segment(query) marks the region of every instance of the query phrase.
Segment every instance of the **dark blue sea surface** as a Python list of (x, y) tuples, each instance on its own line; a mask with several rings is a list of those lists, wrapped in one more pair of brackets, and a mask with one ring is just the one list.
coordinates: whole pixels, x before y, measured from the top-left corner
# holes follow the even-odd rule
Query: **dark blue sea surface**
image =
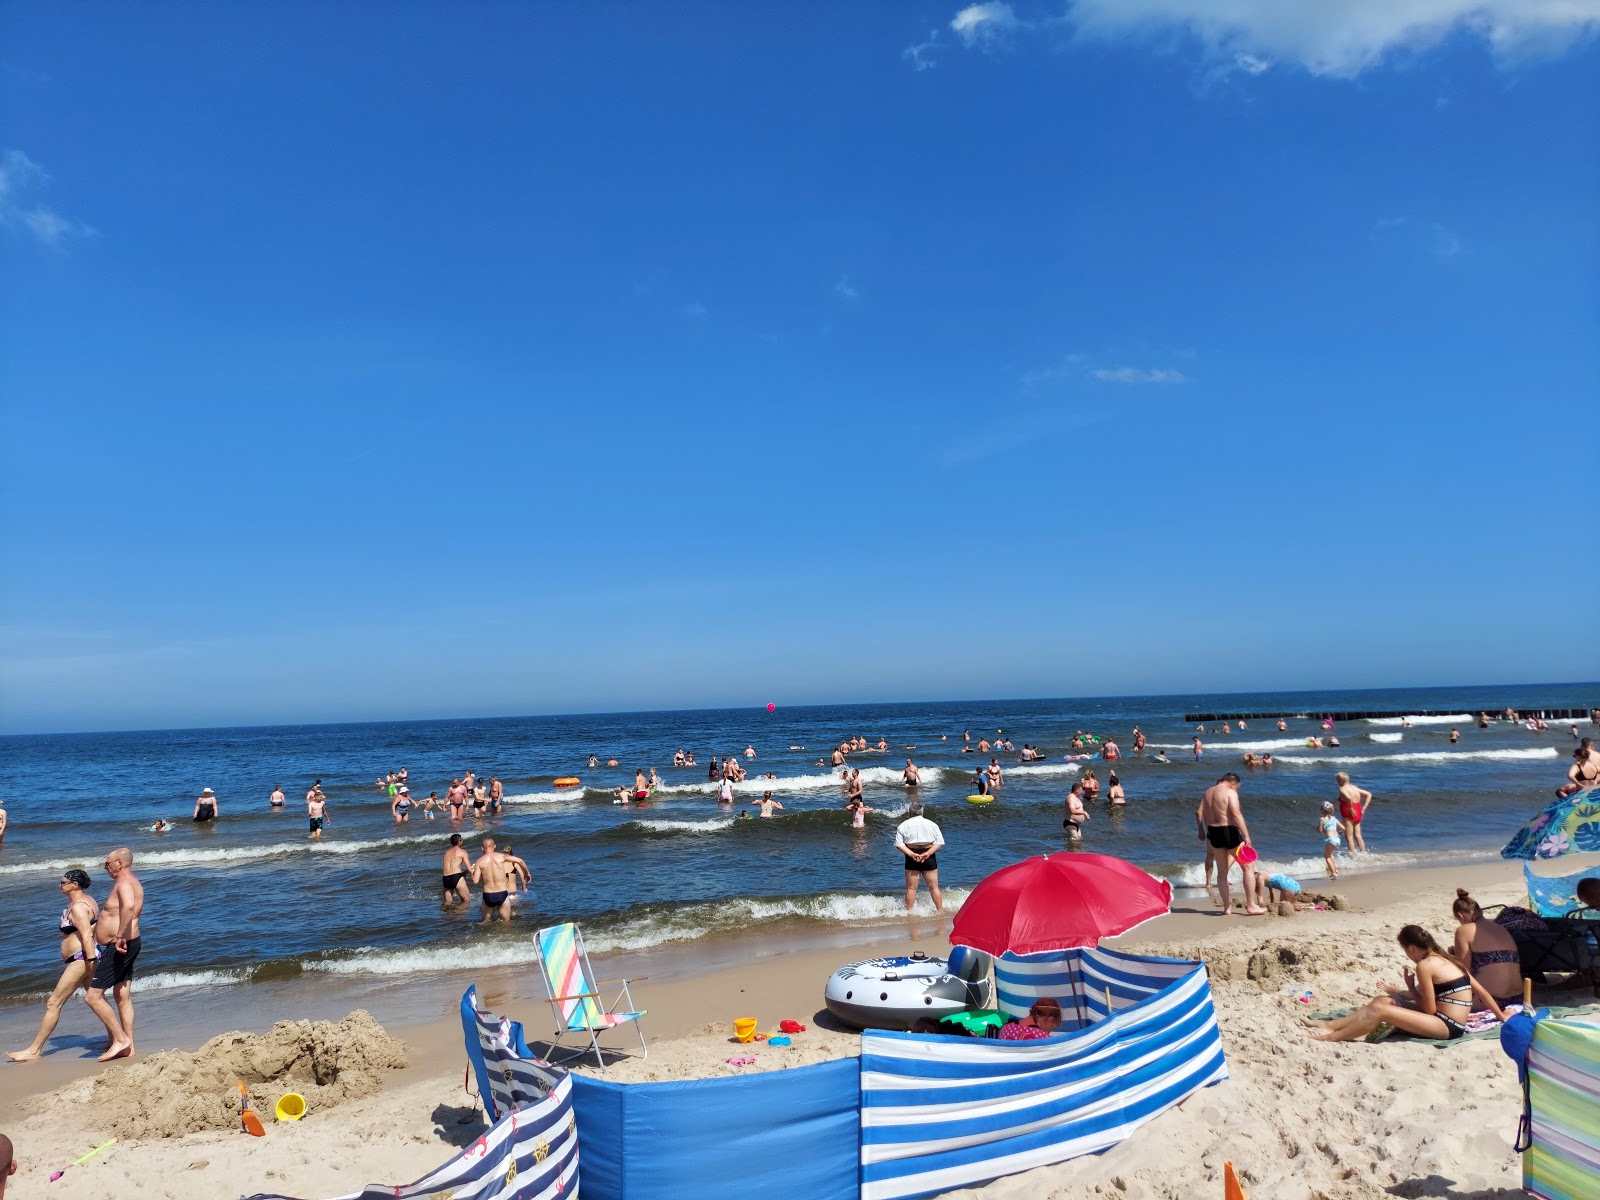
[[(986, 873), (1031, 854), (1064, 850), (1062, 796), (1085, 765), (1106, 784), (1111, 764), (1063, 762), (1075, 729), (1115, 738), (1130, 756), (1135, 724), (1173, 759), (1171, 766), (1129, 757), (1115, 765), (1129, 798), (1123, 811), (1096, 804), (1081, 849), (1117, 854), (1186, 886), (1200, 881), (1193, 811), (1201, 793), (1226, 768), (1241, 771), (1245, 811), (1264, 862), (1314, 879), (1322, 869), (1316, 817), (1341, 768), (1376, 795), (1363, 870), (1492, 852), (1547, 801), (1565, 773), (1573, 741), (1564, 720), (1541, 734), (1498, 720), (1483, 732), (1471, 720), (1355, 721), (1339, 727), (1340, 749), (1306, 749), (1305, 737), (1325, 733), (1314, 720), (1258, 721), (1227, 736), (1210, 727), (1205, 762), (1193, 763), (1185, 711), (1459, 710), (1586, 706), (1600, 701), (1597, 684), (1457, 689), (867, 705), (38, 736), (0, 738), (0, 784), (12, 824), (0, 853), (0, 1001), (39, 995), (58, 977), (56, 880), (67, 865), (84, 865), (106, 891), (99, 863), (109, 848), (131, 846), (147, 892), (140, 990), (205, 985), (220, 989), (307, 972), (378, 976), (528, 962), (536, 926), (578, 918), (593, 950), (640, 948), (761, 924), (892, 921), (901, 910), (902, 871), (892, 838), (909, 800), (899, 775), (908, 754), (923, 768), (922, 797), (947, 839), (939, 860), (949, 911)], [(439, 861), (452, 830), (471, 846), (490, 833), (531, 863), (534, 888), (511, 923), (482, 928), (472, 911), (439, 911)], [(404, 765), (419, 799), (469, 769), (504, 781), (505, 815), (453, 824), (443, 816), (396, 826), (374, 778)], [(962, 731), (1044, 747), (1050, 762), (1020, 766), (1016, 752), (1000, 755), (1007, 783), (992, 805), (966, 803), (977, 755), (963, 755)], [(840, 740), (859, 733), (890, 751), (852, 754), (873, 809), (865, 830), (852, 830), (836, 775), (818, 764)], [(731, 810), (717, 805), (705, 764), (751, 745), (758, 751)], [(320, 777), (334, 818), (322, 844), (308, 842), (303, 794)], [(610, 792), (654, 766), (667, 784), (648, 805), (619, 807)], [(204, 786), (216, 790), (222, 816), (206, 827), (191, 823), (193, 799)], [(738, 818), (768, 788), (785, 808), (770, 820)], [(1238, 760), (1246, 750), (1275, 754), (1271, 769), (1245, 769)], [(276, 783), (289, 795), (287, 810), (270, 811), (266, 799)], [(700, 766), (673, 769), (672, 753), (691, 748)], [(554, 790), (553, 779), (580, 775), (580, 789)], [(588, 769), (590, 752), (620, 765)], [(149, 831), (158, 817), (173, 822), (171, 833)]]

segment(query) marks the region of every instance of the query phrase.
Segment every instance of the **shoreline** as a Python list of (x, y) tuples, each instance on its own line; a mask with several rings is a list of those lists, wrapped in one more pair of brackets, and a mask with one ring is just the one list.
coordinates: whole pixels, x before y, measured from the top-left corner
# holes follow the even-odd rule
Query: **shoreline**
[[(652, 1013), (645, 1030), (652, 1042), (680, 1037), (711, 1022), (730, 1023), (734, 1014), (715, 1011), (715, 996), (739, 997), (742, 1003), (764, 1005), (762, 1021), (790, 1017), (810, 1024), (827, 1014), (821, 1003), (823, 984), (832, 971), (853, 960), (920, 950), (934, 956), (946, 953), (954, 905), (942, 916), (926, 914), (891, 921), (853, 923), (818, 929), (755, 927), (635, 950), (592, 955), (598, 976), (649, 980), (634, 997)], [(468, 985), (477, 984), (481, 1003), (525, 1023), (530, 1040), (543, 1036), (551, 1020), (538, 970), (530, 964), (379, 977), (320, 975), (241, 986), (195, 988), (186, 993), (159, 992), (140, 1009), (136, 1040), (142, 1057), (166, 1049), (193, 1049), (213, 1036), (238, 1030), (262, 1032), (280, 1020), (336, 1020), (355, 1009), (366, 1009), (389, 1031), (428, 1050), (423, 1060), (432, 1060), (440, 1047), (460, 1049), (459, 998)], [(1304, 880), (1308, 890), (1345, 895), (1353, 912), (1366, 913), (1395, 904), (1408, 895), (1443, 886), (1522, 891), (1520, 865), (1497, 859), (1343, 874), (1338, 881)], [(29, 1065), (0, 1061), (0, 1120), (12, 1120), (21, 1100), (115, 1068), (95, 1061), (103, 1035), (76, 996), (56, 1035), (69, 1043)], [(1126, 949), (1176, 942), (1207, 942), (1233, 927), (1251, 925), (1280, 934), (1308, 926), (1323, 914), (1309, 911), (1292, 918), (1221, 917), (1199, 889), (1174, 889), (1173, 911), (1106, 945)], [(40, 1004), (9, 1004), (0, 1027), (33, 1030)], [(1443, 931), (1449, 925), (1447, 907), (1436, 919), (1418, 913), (1417, 921)], [(815, 987), (797, 992), (793, 980), (812, 976)]]

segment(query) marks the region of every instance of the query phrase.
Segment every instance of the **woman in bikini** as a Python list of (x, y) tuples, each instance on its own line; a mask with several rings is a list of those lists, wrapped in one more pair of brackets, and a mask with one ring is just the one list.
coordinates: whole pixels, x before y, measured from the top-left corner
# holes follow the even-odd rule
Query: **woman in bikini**
[(1451, 909), (1458, 923), (1452, 951), (1456, 958), (1467, 963), (1474, 974), (1502, 1007), (1521, 1002), (1522, 982), (1519, 953), (1512, 935), (1496, 922), (1484, 918), (1481, 908), (1465, 889), (1459, 889)]
[(64, 872), (59, 885), (66, 904), (58, 924), (63, 969), (57, 984), (45, 1003), (45, 1012), (33, 1043), (24, 1050), (8, 1053), (7, 1058), (14, 1062), (27, 1062), (39, 1058), (47, 1041), (57, 1025), (64, 1006), (78, 988), (87, 988), (91, 982), (98, 953), (92, 930), (99, 916), (98, 905), (88, 891), (91, 881), (87, 873), (79, 868)]
[[(1419, 925), (1406, 925), (1399, 932), (1397, 941), (1415, 969), (1406, 973), (1406, 986), (1384, 985), (1386, 993), (1347, 1016), (1333, 1020), (1314, 1022), (1313, 1039), (1325, 1041), (1352, 1041), (1364, 1038), (1385, 1023), (1405, 1033), (1428, 1039), (1455, 1040), (1467, 1034), (1465, 1023), (1477, 997), (1483, 1007), (1502, 1020), (1506, 1015), (1493, 996)], [(1404, 1001), (1415, 996), (1415, 1008)]]
[(1557, 790), (1557, 796), (1563, 798), (1585, 789), (1594, 787), (1600, 783), (1600, 767), (1590, 761), (1587, 746), (1581, 745), (1572, 754), (1574, 762), (1567, 775), (1567, 783)]

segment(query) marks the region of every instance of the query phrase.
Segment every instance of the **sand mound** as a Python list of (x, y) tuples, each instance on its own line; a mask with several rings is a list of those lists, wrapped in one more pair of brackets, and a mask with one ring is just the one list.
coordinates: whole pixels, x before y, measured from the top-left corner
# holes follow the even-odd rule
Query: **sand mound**
[(108, 1114), (110, 1131), (125, 1139), (178, 1137), (199, 1130), (223, 1130), (240, 1128), (238, 1080), (250, 1087), (252, 1109), (270, 1125), (277, 1100), (288, 1091), (305, 1096), (309, 1120), (347, 1100), (378, 1093), (384, 1071), (406, 1066), (406, 1046), (386, 1032), (367, 1011), (357, 1010), (338, 1022), (280, 1021), (267, 1034), (227, 1033), (212, 1039), (195, 1052), (167, 1051), (105, 1072), (94, 1081), (89, 1098), (96, 1111)]

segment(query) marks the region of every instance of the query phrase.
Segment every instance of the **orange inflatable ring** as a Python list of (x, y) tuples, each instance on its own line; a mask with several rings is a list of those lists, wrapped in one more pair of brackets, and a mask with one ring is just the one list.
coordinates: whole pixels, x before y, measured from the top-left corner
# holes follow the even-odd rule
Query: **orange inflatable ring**
[(581, 782), (580, 777), (560, 777), (553, 780), (553, 786), (557, 788), (571, 788), (579, 786)]

